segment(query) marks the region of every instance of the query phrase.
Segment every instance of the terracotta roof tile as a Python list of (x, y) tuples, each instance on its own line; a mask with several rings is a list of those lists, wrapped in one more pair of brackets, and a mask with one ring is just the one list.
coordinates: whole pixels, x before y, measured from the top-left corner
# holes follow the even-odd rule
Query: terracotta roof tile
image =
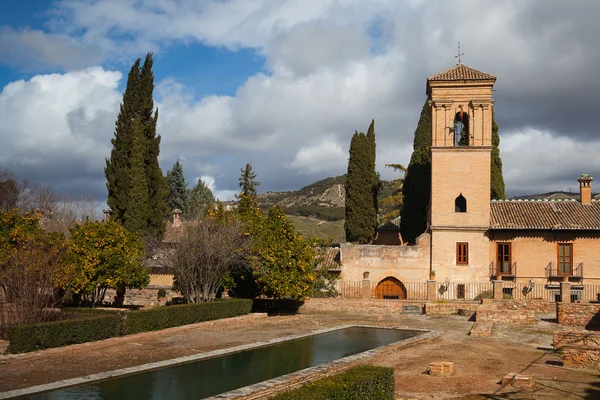
[(553, 230), (600, 230), (600, 202), (593, 201), (589, 204), (582, 204), (578, 201), (571, 200), (559, 201), (535, 200), (510, 200), (506, 201), (491, 201), (491, 214), (490, 229)]
[(329, 271), (341, 271), (340, 252), (340, 248), (327, 247), (329, 248), (320, 248), (316, 249), (317, 253), (317, 257), (320, 257), (317, 267), (318, 270), (325, 269)]
[(492, 75), (472, 68), (463, 64), (456, 64), (456, 65), (446, 70), (433, 75), (428, 78), (428, 81), (447, 81), (480, 80), (496, 80), (496, 77)]

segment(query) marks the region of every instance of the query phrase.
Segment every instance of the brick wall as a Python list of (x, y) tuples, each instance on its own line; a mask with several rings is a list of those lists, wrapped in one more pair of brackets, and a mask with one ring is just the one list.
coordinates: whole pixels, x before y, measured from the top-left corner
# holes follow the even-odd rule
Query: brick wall
[(430, 315), (449, 315), (458, 313), (459, 309), (467, 310), (471, 310), (475, 311), (479, 306), (479, 302), (453, 302), (449, 303), (425, 303), (425, 314)]
[(557, 314), (558, 324), (572, 326), (583, 326), (589, 329), (599, 330), (600, 326), (600, 304), (594, 303), (557, 303)]
[(535, 318), (534, 311), (525, 309), (507, 309), (502, 306), (499, 309), (496, 304), (489, 304), (483, 304), (476, 310), (476, 321), (487, 323), (487, 322), (504, 324), (526, 324), (535, 323)]
[(552, 308), (556, 306), (553, 303), (551, 308), (551, 306), (549, 302), (542, 300), (503, 300), (483, 299), (483, 305), (493, 304), (498, 310), (529, 310), (534, 312), (543, 313), (550, 313)]

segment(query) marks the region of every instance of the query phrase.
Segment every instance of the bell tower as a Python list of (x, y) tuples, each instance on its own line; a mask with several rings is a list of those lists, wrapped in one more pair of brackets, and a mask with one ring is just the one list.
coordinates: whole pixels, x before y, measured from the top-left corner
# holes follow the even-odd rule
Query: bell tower
[(427, 93), (431, 110), (431, 169), (432, 179), (429, 221), (432, 244), (431, 268), (442, 279), (448, 278), (452, 281), (481, 281), (488, 278), (490, 244), (485, 232), (489, 229), (490, 213), (490, 178), (492, 139), (492, 90), (496, 77), (459, 63), (452, 68), (429, 77), (427, 81)]

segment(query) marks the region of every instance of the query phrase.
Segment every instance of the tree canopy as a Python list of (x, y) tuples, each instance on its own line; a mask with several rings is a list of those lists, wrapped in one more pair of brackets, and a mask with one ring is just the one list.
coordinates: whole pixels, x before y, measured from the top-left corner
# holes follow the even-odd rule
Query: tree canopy
[(374, 240), (377, 223), (377, 211), (376, 207), (378, 179), (375, 169), (374, 148), (374, 127), (373, 122), (369, 129), (369, 134), (355, 132), (351, 140), (349, 154), (348, 170), (346, 175), (345, 216), (345, 229), (347, 242), (370, 243)]
[[(148, 53), (140, 68), (141, 59), (137, 59), (130, 70), (119, 114), (116, 121), (114, 137), (111, 141), (113, 146), (110, 158), (106, 160), (105, 175), (107, 180), (108, 198), (107, 202), (113, 213), (113, 219), (125, 225), (133, 225), (127, 222), (128, 217), (137, 219), (133, 224), (143, 230), (141, 233), (153, 235), (162, 232), (167, 214), (167, 205), (166, 200), (168, 193), (166, 182), (158, 163), (159, 150), (161, 138), (156, 131), (159, 110), (154, 110), (153, 93), (154, 88), (153, 63), (152, 53)], [(139, 153), (134, 157), (134, 143), (136, 136), (141, 137), (143, 142), (138, 145), (137, 152), (142, 151), (141, 160), (145, 177), (147, 207), (143, 211), (143, 218), (140, 216), (140, 212), (133, 210), (140, 202), (139, 184), (133, 179), (139, 179), (140, 175)], [(137, 192), (132, 200), (131, 192), (134, 188)], [(139, 219), (144, 219), (146, 223), (140, 224)], [(134, 161), (137, 165), (134, 172)]]
[(169, 211), (172, 211), (178, 209), (182, 211), (185, 216), (187, 214), (188, 192), (187, 183), (185, 180), (182, 166), (178, 159), (174, 164), (171, 170), (167, 172), (167, 183), (169, 194), (167, 200)]

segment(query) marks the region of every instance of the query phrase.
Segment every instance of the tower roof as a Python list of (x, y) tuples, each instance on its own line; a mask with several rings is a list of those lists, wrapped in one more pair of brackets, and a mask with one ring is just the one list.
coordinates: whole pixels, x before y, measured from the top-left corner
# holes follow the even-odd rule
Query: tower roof
[(431, 76), (427, 79), (428, 82), (433, 81), (444, 81), (485, 80), (491, 80), (495, 81), (496, 77), (490, 74), (475, 69), (461, 63), (460, 63), (444, 71), (438, 73)]

